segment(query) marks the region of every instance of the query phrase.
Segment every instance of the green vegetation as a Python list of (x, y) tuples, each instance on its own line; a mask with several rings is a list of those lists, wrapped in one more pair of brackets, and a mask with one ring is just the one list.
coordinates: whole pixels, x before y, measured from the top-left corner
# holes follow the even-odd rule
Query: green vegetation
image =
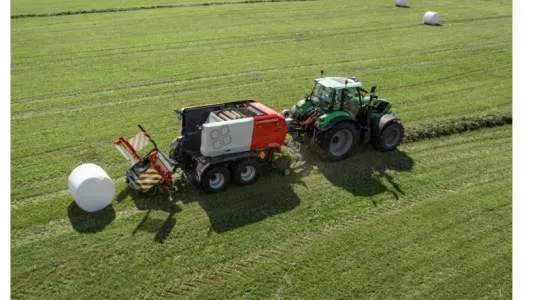
[[(81, 294), (91, 298), (108, 296), (121, 297), (194, 296), (200, 299), (242, 296), (248, 294), (259, 297), (288, 296), (319, 299), (335, 295), (343, 298), (352, 295), (384, 297), (439, 296), (465, 299), (484, 295), (510, 297), (511, 290), (511, 127), (507, 126), (460, 135), (445, 139), (406, 144), (397, 153), (381, 153), (367, 151), (341, 164), (307, 163), (308, 168), (287, 178), (271, 172), (253, 186), (232, 188), (226, 193), (205, 196), (193, 188), (179, 196), (180, 204), (176, 207), (161, 199), (138, 199), (115, 202), (111, 208), (91, 218), (71, 205), (69, 196), (58, 196), (45, 202), (13, 208), (12, 288), (14, 295), (39, 298), (71, 298)], [(120, 200), (124, 197), (125, 184), (119, 184)]]
[[(100, 13), (125, 12), (138, 10), (159, 9), (179, 8), (220, 5), (253, 4), (267, 2), (285, 2), (308, 1), (316, 1), (314, 0), (242, 0), (224, 1), (218, 0), (210, 2), (203, 2), (198, 0), (188, 1), (178, 1), (178, 3), (167, 4), (165, 3), (147, 5), (137, 1), (105, 1), (107, 2), (96, 1), (88, 3), (84, 2), (57, 3), (53, 0), (53, 3), (60, 6), (51, 5), (46, 1), (40, 2), (40, 6), (37, 6), (39, 11), (43, 10), (45, 12), (16, 14), (11, 16), (12, 19), (35, 17), (45, 17)], [(28, 9), (26, 5), (35, 3), (22, 3), (22, 5), (17, 5), (15, 11), (21, 9)], [(62, 8), (72, 10), (54, 11)], [(36, 7), (33, 6), (29, 8), (32, 12)], [(95, 7), (89, 9), (87, 7)], [(119, 5), (118, 7), (112, 5)]]
[[(218, 1), (96, 1), (24, 0), (12, 4), (12, 16), (162, 5), (178, 5), (174, 8), (11, 19), (12, 88), (11, 93), (11, 212), (12, 298), (192, 298), (390, 298), (511, 298), (511, 135), (511, 118), (512, 96), (512, 48), (511, 3), (507, 1), (431, 1), (413, 4), (411, 9), (397, 9), (389, 2), (324, 0), (193, 6)], [(310, 158), (289, 177), (267, 172), (254, 186), (234, 187), (222, 194), (204, 195), (194, 187), (185, 187), (175, 206), (164, 199), (132, 198), (121, 179), (127, 164), (110, 144), (118, 135), (132, 136), (141, 122), (164, 148), (178, 134), (178, 123), (172, 111), (178, 107), (240, 99), (258, 99), (279, 110), (288, 107), (305, 94), (322, 68), (330, 75), (356, 75), (368, 87), (377, 83), (379, 95), (387, 97), (407, 128), (408, 143), (392, 154), (364, 150), (346, 162), (327, 164)], [(78, 163), (97, 162), (117, 181), (117, 197), (112, 206), (92, 217), (79, 210), (66, 190), (66, 177)], [(420, 25), (423, 12), (432, 9), (441, 13), (445, 26), (435, 27)], [(500, 125), (501, 126), (439, 138), (423, 139)]]
[(483, 128), (487, 128), (499, 126), (512, 123), (512, 112), (502, 112), (500, 113), (494, 113), (478, 115), (473, 115), (468, 117), (464, 117), (451, 119), (443, 119), (438, 122), (434, 121), (428, 121), (413, 126), (405, 132), (405, 142), (409, 142), (418, 141), (423, 139), (434, 138), (449, 135), (455, 133), (461, 133), (467, 131), (477, 130)]

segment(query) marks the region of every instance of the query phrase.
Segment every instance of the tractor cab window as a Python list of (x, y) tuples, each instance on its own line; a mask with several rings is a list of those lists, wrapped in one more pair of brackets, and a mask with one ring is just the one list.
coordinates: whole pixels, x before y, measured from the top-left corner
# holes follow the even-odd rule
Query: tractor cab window
[(339, 90), (335, 90), (335, 93), (333, 99), (334, 99), (334, 103), (332, 109), (335, 110), (340, 110), (342, 106), (341, 105), (341, 104), (343, 100), (343, 90), (341, 89), (337, 89)]
[(325, 107), (329, 106), (332, 101), (335, 94), (335, 92), (333, 88), (326, 87), (318, 83), (315, 86), (311, 95), (311, 98), (315, 105), (317, 105), (321, 107)]
[(355, 87), (351, 87), (349, 88), (345, 88), (344, 91), (344, 100), (347, 101), (359, 101), (357, 88)]
[(356, 87), (349, 87), (351, 88), (347, 88), (343, 89), (342, 96), (344, 103), (343, 107), (345, 111), (355, 114), (357, 113), (360, 107), (358, 91)]

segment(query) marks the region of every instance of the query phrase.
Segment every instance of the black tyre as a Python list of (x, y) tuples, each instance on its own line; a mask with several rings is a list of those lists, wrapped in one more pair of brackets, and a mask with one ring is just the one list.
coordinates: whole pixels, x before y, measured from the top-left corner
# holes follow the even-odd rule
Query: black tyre
[(337, 125), (333, 128), (328, 131), (323, 135), (321, 143), (321, 157), (326, 160), (332, 161), (336, 161), (345, 159), (349, 157), (353, 152), (354, 147), (357, 142), (357, 132), (355, 127), (352, 123), (344, 122)]
[(404, 137), (404, 128), (401, 123), (397, 120), (393, 120), (386, 124), (386, 126), (382, 130), (379, 135), (375, 145), (378, 150), (383, 151), (391, 151), (397, 148), (397, 147), (402, 141)]
[(215, 193), (226, 189), (231, 181), (230, 175), (230, 171), (224, 166), (220, 165), (218, 166), (214, 166), (205, 171), (201, 178), (201, 186), (204, 191), (210, 193)]
[(246, 185), (255, 183), (258, 180), (260, 173), (258, 161), (255, 159), (249, 159), (238, 162), (233, 170), (233, 174), (234, 182), (240, 185)]

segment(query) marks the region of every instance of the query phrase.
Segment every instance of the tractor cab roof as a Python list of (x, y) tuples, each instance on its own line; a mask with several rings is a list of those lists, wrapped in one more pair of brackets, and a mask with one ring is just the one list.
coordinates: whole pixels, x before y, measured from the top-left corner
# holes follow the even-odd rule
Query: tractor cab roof
[(322, 77), (324, 78), (319, 78), (315, 80), (318, 83), (326, 87), (337, 89), (341, 89), (347, 87), (360, 87), (362, 86), (361, 82), (357, 79), (353, 77), (354, 78), (340, 77)]

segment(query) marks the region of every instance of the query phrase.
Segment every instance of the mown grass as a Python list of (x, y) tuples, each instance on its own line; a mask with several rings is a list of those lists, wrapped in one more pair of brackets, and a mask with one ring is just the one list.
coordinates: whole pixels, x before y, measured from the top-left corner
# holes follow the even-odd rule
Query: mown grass
[[(89, 160), (102, 164), (114, 177), (122, 175), (123, 161), (109, 144), (117, 135), (133, 135), (139, 122), (154, 133), (161, 145), (169, 144), (179, 130), (172, 110), (181, 106), (248, 98), (260, 99), (278, 110), (290, 106), (307, 92), (321, 68), (332, 74), (356, 74), (367, 86), (378, 83), (380, 93), (393, 102), (395, 111), (407, 126), (485, 112), (511, 111), (511, 42), (510, 11), (497, 4), (483, 6), (467, 3), (463, 6), (439, 4), (446, 24), (439, 28), (420, 25), (418, 8), (398, 10), (388, 5), (351, 2), (317, 2), (304, 3), (274, 3), (135, 12), (117, 14), (19, 20), (13, 20), (12, 67), (12, 129), (13, 201), (45, 194), (63, 189), (65, 175), (78, 163)], [(361, 17), (354, 17), (354, 11), (358, 11)]]
[[(11, 19), (13, 19), (43, 17), (49, 17), (66, 16), (86, 14), (108, 13), (127, 12), (140, 10), (163, 9), (171, 9), (191, 7), (211, 6), (216, 5), (218, 6), (223, 5), (251, 4), (270, 2), (293, 2), (314, 1), (316, 0), (235, 0), (233, 1), (225, 1), (203, 2), (193, 2), (166, 4), (143, 5), (135, 6), (100, 8), (70, 10), (36, 13), (24, 13), (11, 15)], [(92, 5), (85, 3), (83, 7), (92, 6)]]
[(40, 1), (26, 0), (19, 0), (11, 4), (11, 14), (12, 16), (44, 15), (48, 14), (52, 16), (65, 12), (99, 11), (116, 10), (123, 8), (146, 7), (157, 7), (166, 8), (194, 6), (203, 5), (207, 6), (216, 4), (229, 3), (236, 3), (243, 2), (243, 0), (175, 0), (171, 1), (163, 0), (150, 1), (142, 0), (120, 0), (104, 1), (100, 0), (90, 1), (76, 1), (54, 0), (44, 0)]
[(30, 298), (39, 297), (71, 298), (82, 295), (88, 297), (146, 298), (169, 297), (220, 298), (248, 295), (263, 298), (281, 296), (302, 298), (349, 297), (436, 297), (471, 298), (482, 296), (511, 296), (511, 127), (507, 126), (404, 145), (399, 152), (387, 153), (365, 151), (343, 163), (331, 164), (309, 161), (292, 176), (284, 177), (275, 173), (267, 173), (255, 186), (231, 188), (228, 192), (216, 195), (204, 195), (192, 188), (179, 195), (177, 207), (163, 200), (129, 199), (124, 184), (117, 185), (121, 195), (110, 209), (99, 216), (88, 216), (72, 206), (70, 197), (59, 197), (51, 201), (13, 209), (12, 278), (13, 295)]
[[(415, 2), (410, 9), (397, 9), (389, 2), (346, 1), (342, 0), (191, 7), (12, 20), (11, 160), (12, 288), (13, 298), (144, 298), (172, 297), (214, 298), (235, 297), (276, 298), (369, 298), (448, 298), (511, 297), (511, 126), (507, 126), (403, 145), (400, 152), (385, 154), (366, 150), (344, 163), (328, 164), (310, 160), (290, 178), (267, 172), (255, 186), (232, 189), (220, 195), (205, 195), (188, 186), (174, 206), (163, 199), (141, 199), (130, 196), (121, 180), (127, 166), (110, 142), (119, 135), (132, 136), (139, 122), (149, 129), (164, 150), (180, 129), (172, 110), (183, 106), (251, 98), (258, 99), (279, 110), (290, 106), (306, 93), (322, 68), (329, 74), (356, 75), (368, 86), (378, 84), (380, 94), (393, 102), (393, 109), (407, 127), (410, 141), (511, 122), (511, 4), (505, 1)], [(66, 176), (78, 163), (97, 162), (117, 181), (117, 197), (112, 206), (95, 216), (81, 213), (66, 190)], [(127, 7), (121, 1), (83, 3), (21, 1), (13, 5), (12, 14)], [(423, 11), (437, 9), (444, 19), (444, 27), (430, 27), (419, 24)], [(128, 1), (128, 6), (159, 5)], [(204, 1), (176, 1), (172, 3), (196, 3)]]

